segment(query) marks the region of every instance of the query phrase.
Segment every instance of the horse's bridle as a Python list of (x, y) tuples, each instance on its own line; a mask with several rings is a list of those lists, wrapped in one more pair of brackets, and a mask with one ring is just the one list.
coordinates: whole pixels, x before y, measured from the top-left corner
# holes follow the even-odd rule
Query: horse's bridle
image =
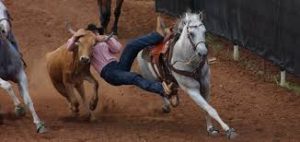
[(11, 27), (11, 21), (12, 19), (8, 11), (6, 10), (5, 9), (5, 13), (7, 17), (0, 18), (0, 22), (4, 21), (5, 20), (8, 22)]
[[(190, 42), (192, 46), (194, 51), (198, 50), (197, 49), (197, 46), (200, 44), (205, 44), (205, 41), (203, 40), (196, 43), (194, 42), (191, 36), (191, 32), (190, 34), (189, 30), (187, 30), (188, 37), (189, 41)], [(202, 22), (199, 26), (198, 24), (197, 27), (204, 26), (204, 25)], [(188, 22), (187, 28), (189, 28), (189, 24)]]
[[(168, 56), (168, 67), (173, 71), (179, 74), (190, 77), (195, 78), (199, 78), (200, 76), (199, 72), (207, 62), (207, 55), (200, 55), (198, 54), (194, 56), (200, 56), (201, 60), (198, 66), (199, 67), (197, 67), (192, 71), (190, 71), (180, 70), (174, 67), (174, 63), (175, 65), (176, 61), (172, 64), (171, 63), (171, 58), (172, 58), (171, 56), (173, 52), (173, 47), (171, 47), (170, 50), (170, 52)], [(197, 48), (198, 45), (203, 43), (204, 45), (205, 43), (205, 41), (200, 41), (196, 43), (194, 43), (190, 33), (187, 29), (189, 42), (190, 42), (192, 46), (194, 51), (196, 52)], [(197, 26), (201, 27), (199, 26), (204, 26), (204, 24), (201, 23), (201, 24)], [(182, 34), (181, 32), (180, 34)]]

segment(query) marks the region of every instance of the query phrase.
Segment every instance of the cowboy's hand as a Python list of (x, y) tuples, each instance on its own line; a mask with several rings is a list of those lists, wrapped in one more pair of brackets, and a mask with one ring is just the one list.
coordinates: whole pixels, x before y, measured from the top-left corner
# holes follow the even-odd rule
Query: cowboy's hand
[(103, 35), (97, 35), (96, 38), (97, 42), (103, 42), (107, 41), (107, 36)]

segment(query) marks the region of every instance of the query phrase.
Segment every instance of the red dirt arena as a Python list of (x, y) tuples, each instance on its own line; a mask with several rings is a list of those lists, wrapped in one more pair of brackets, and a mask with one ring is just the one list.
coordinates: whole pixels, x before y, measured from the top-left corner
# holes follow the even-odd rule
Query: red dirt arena
[[(133, 86), (114, 87), (109, 85), (97, 76), (100, 83), (100, 101), (96, 111), (97, 121), (92, 123), (86, 121), (84, 114), (78, 118), (72, 118), (64, 98), (56, 91), (50, 82), (46, 69), (45, 58), (46, 53), (55, 49), (65, 42), (70, 36), (65, 27), (65, 22), (70, 21), (73, 26), (78, 28), (84, 27), (89, 23), (99, 24), (97, 0), (6, 0), (5, 3), (13, 18), (13, 30), (16, 36), (28, 66), (26, 70), (29, 81), (29, 89), (37, 113), (45, 123), (49, 131), (44, 134), (36, 134), (30, 113), (22, 118), (17, 118), (14, 114), (14, 107), (11, 100), (4, 90), (0, 90), (0, 101), (4, 115), (4, 124), (0, 126), (0, 142), (34, 142), (38, 141), (77, 142), (111, 141), (122, 142), (169, 142), (198, 141), (213, 142), (228, 141), (222, 131), (218, 137), (211, 137), (207, 136), (204, 113), (186, 94), (180, 91), (181, 103), (179, 107), (172, 109), (171, 113), (165, 115), (161, 110), (162, 102), (159, 97), (141, 90)], [(300, 95), (279, 87), (274, 83), (266, 82), (258, 76), (252, 74), (221, 53), (217, 55), (217, 62), (211, 66), (212, 74), (212, 93), (211, 104), (217, 110), (224, 121), (237, 130), (239, 136), (231, 141), (252, 142), (300, 142)], [(156, 23), (156, 15), (153, 0), (126, 0), (123, 5), (119, 26), (119, 38), (124, 45), (131, 38), (153, 31)], [(225, 48), (220, 52), (228, 52), (229, 48)], [(138, 69), (136, 64), (133, 69)], [(169, 18), (168, 23), (173, 21)]]

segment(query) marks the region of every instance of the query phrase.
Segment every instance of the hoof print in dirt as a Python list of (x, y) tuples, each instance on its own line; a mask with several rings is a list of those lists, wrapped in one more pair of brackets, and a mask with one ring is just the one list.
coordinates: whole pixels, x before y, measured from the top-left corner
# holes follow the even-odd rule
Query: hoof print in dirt
[(239, 135), (235, 132), (237, 131), (233, 128), (231, 128), (225, 132), (228, 139), (233, 139), (237, 137)]
[(163, 106), (162, 109), (163, 113), (170, 113), (171, 111), (171, 110), (170, 106)]
[(219, 135), (219, 130), (217, 128), (213, 127), (211, 127), (210, 129), (209, 127), (208, 134), (208, 135), (214, 137)]

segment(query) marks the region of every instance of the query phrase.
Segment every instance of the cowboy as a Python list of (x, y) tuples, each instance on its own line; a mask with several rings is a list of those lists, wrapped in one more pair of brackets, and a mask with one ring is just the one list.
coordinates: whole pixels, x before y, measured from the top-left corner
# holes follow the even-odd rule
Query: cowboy
[[(129, 42), (125, 47), (123, 51), (119, 60), (117, 59), (116, 54), (120, 52), (121, 48), (121, 45), (115, 37), (109, 38), (104, 42), (100, 42), (95, 45), (92, 52), (91, 64), (103, 79), (110, 84), (115, 86), (124, 85), (135, 85), (147, 91), (152, 92), (158, 94), (163, 97), (171, 93), (171, 88), (170, 90), (171, 85), (168, 85), (164, 82), (159, 82), (145, 79), (140, 75), (136, 73), (130, 71), (132, 65), (134, 60), (139, 52), (143, 49), (150, 46), (155, 45), (163, 41), (166, 34), (165, 30), (163, 30), (159, 24), (157, 31), (137, 38)], [(98, 28), (94, 25), (89, 25), (87, 29), (94, 32), (98, 37), (104, 39), (108, 37), (103, 35), (102, 30), (99, 34)], [(74, 37), (68, 40), (68, 46), (75, 46), (74, 42), (73, 44)]]

